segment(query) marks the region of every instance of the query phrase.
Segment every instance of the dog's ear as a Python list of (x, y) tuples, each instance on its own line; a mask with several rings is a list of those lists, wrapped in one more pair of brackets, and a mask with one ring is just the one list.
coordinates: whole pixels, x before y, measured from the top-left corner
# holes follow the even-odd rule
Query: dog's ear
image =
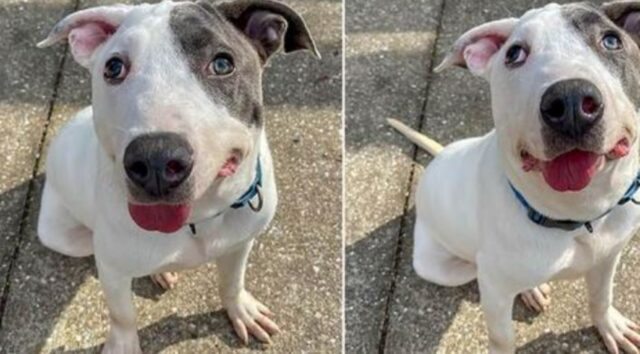
[(263, 62), (267, 61), (276, 51), (282, 47), (285, 53), (301, 50), (310, 50), (316, 57), (321, 58), (308, 28), (302, 17), (293, 9), (282, 3), (270, 0), (235, 0), (235, 1), (219, 3), (214, 6), (235, 26), (248, 37), (258, 52)]
[(46, 39), (37, 44), (38, 47), (46, 47), (64, 40), (68, 40), (71, 52), (75, 60), (81, 65), (88, 68), (90, 64), (92, 56), (96, 49), (102, 45), (118, 28), (133, 7), (125, 5), (115, 5), (113, 6), (105, 6), (92, 8), (76, 12), (69, 15), (56, 24)]
[(470, 30), (457, 39), (450, 52), (439, 66), (435, 68), (436, 73), (452, 66), (458, 66), (469, 69), (474, 74), (480, 76), (485, 76), (489, 69), (493, 56), (499, 51), (502, 46), (510, 36), (518, 20), (514, 18), (509, 18), (483, 24)]
[(639, 46), (640, 44), (640, 1), (617, 1), (603, 4), (601, 9), (606, 16), (620, 27), (626, 31)]

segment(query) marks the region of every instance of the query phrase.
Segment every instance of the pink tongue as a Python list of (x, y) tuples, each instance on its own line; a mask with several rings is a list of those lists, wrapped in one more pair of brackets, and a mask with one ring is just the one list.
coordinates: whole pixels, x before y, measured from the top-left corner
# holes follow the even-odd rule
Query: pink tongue
[(133, 204), (129, 203), (127, 207), (132, 218), (139, 227), (148, 231), (157, 231), (165, 233), (172, 233), (178, 230), (183, 226), (189, 215), (190, 211), (190, 206), (185, 204), (179, 205), (168, 205), (164, 204), (146, 205)]
[(566, 191), (577, 191), (581, 190), (587, 186), (596, 172), (598, 163), (600, 156), (594, 153), (578, 150), (573, 150), (557, 157), (544, 165), (543, 174), (546, 181), (554, 190), (563, 192)]

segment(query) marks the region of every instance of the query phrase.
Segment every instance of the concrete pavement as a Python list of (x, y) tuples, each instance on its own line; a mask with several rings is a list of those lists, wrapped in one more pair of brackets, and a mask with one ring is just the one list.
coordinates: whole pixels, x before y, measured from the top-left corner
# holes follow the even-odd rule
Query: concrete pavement
[[(266, 126), (274, 154), (279, 191), (279, 207), (275, 221), (254, 247), (248, 271), (247, 287), (276, 313), (275, 320), (283, 330), (270, 348), (252, 341), (248, 347), (243, 346), (235, 336), (218, 300), (214, 265), (205, 266), (183, 273), (176, 289), (162, 293), (147, 278), (134, 281), (135, 302), (144, 353), (250, 352), (255, 350), (273, 352), (338, 352), (341, 347), (341, 162), (341, 3), (337, 1), (292, 0), (287, 2), (302, 13), (309, 25), (324, 58), (321, 62), (304, 53), (276, 57), (265, 75)], [(67, 55), (64, 45), (41, 50), (34, 47), (58, 20), (75, 9), (121, 1), (74, 0), (34, 1), (2, 0), (0, 4), (0, 52), (3, 58), (0, 73), (0, 161), (5, 168), (0, 171), (0, 226), (3, 241), (0, 245), (0, 353), (90, 353), (98, 351), (106, 334), (107, 314), (92, 258), (72, 260), (41, 247), (35, 234), (39, 197), (43, 179), (42, 161), (37, 157), (46, 154), (46, 147), (61, 125), (69, 119), (71, 114), (90, 102), (88, 74)]]
[[(456, 288), (447, 288), (430, 284), (417, 277), (411, 266), (412, 234), (414, 219), (412, 193), (417, 177), (430, 158), (384, 124), (384, 119), (392, 117), (414, 125), (444, 144), (463, 138), (484, 134), (492, 128), (488, 84), (462, 69), (452, 69), (440, 74), (431, 74), (431, 68), (441, 60), (456, 38), (470, 28), (491, 20), (523, 14), (528, 8), (543, 5), (549, 1), (477, 1), (431, 0), (413, 1), (349, 0), (346, 9), (347, 35), (347, 89), (346, 190), (347, 285), (346, 316), (347, 329), (346, 342), (347, 352), (362, 353), (381, 351), (392, 353), (466, 353), (485, 352), (487, 345), (487, 336), (478, 301), (479, 297), (476, 283)], [(552, 283), (552, 305), (548, 312), (536, 316), (516, 303), (514, 317), (519, 353), (600, 353), (606, 350), (587, 316), (584, 281)], [(640, 242), (637, 237), (626, 249), (616, 276), (615, 305), (633, 319), (640, 322), (640, 307), (638, 303), (640, 272)]]

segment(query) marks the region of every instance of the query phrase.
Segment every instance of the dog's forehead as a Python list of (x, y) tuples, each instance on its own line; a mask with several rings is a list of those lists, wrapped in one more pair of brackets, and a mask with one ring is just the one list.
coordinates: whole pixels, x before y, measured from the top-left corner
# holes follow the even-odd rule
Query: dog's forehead
[(141, 27), (150, 30), (159, 26), (165, 26), (171, 11), (177, 4), (170, 1), (164, 1), (156, 4), (141, 4), (133, 7), (120, 26), (119, 31), (137, 27)]
[(586, 3), (566, 4), (561, 9), (561, 14), (566, 23), (574, 29), (581, 33), (584, 37), (588, 37), (590, 38), (598, 34), (602, 34), (604, 31), (616, 29), (617, 27), (610, 19), (597, 8), (590, 4)]
[[(250, 52), (254, 50), (233, 25), (232, 25), (212, 6), (203, 7), (198, 4), (190, 3), (184, 3), (180, 3), (171, 10), (169, 17), (169, 25), (174, 37), (184, 52), (190, 59), (194, 59), (205, 50), (221, 49), (246, 52)], [(246, 53), (238, 53), (244, 55), (249, 55)]]
[(572, 37), (576, 34), (584, 38), (590, 38), (605, 31), (607, 29), (613, 29), (617, 26), (607, 18), (599, 9), (588, 3), (575, 3), (560, 5), (554, 3), (538, 8), (527, 11), (520, 19), (514, 31), (514, 35), (518, 37), (524, 37), (530, 40), (548, 41), (553, 38), (557, 40), (566, 37)]
[[(236, 117), (250, 124), (261, 125), (261, 66), (258, 53), (248, 39), (213, 6), (202, 6), (198, 4), (183, 2), (172, 8), (169, 17), (169, 27), (173, 40), (174, 45), (187, 64), (202, 87), (212, 100), (225, 105), (228, 110)], [(210, 79), (203, 74), (203, 69), (220, 53), (231, 55), (235, 68), (235, 72), (230, 78)]]

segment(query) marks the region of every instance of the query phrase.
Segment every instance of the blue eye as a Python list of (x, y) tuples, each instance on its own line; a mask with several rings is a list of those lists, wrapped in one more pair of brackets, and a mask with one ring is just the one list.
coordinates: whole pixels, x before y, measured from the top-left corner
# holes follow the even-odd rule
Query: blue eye
[(113, 57), (106, 62), (104, 70), (104, 77), (106, 81), (112, 84), (117, 84), (123, 81), (127, 74), (127, 68), (123, 60), (117, 57)]
[(233, 72), (235, 69), (232, 58), (227, 54), (218, 54), (212, 61), (210, 64), (210, 71), (217, 75), (227, 75)]
[(605, 49), (613, 51), (614, 50), (618, 50), (622, 48), (622, 42), (620, 38), (617, 34), (611, 33), (609, 33), (604, 36), (602, 40), (602, 44)]

